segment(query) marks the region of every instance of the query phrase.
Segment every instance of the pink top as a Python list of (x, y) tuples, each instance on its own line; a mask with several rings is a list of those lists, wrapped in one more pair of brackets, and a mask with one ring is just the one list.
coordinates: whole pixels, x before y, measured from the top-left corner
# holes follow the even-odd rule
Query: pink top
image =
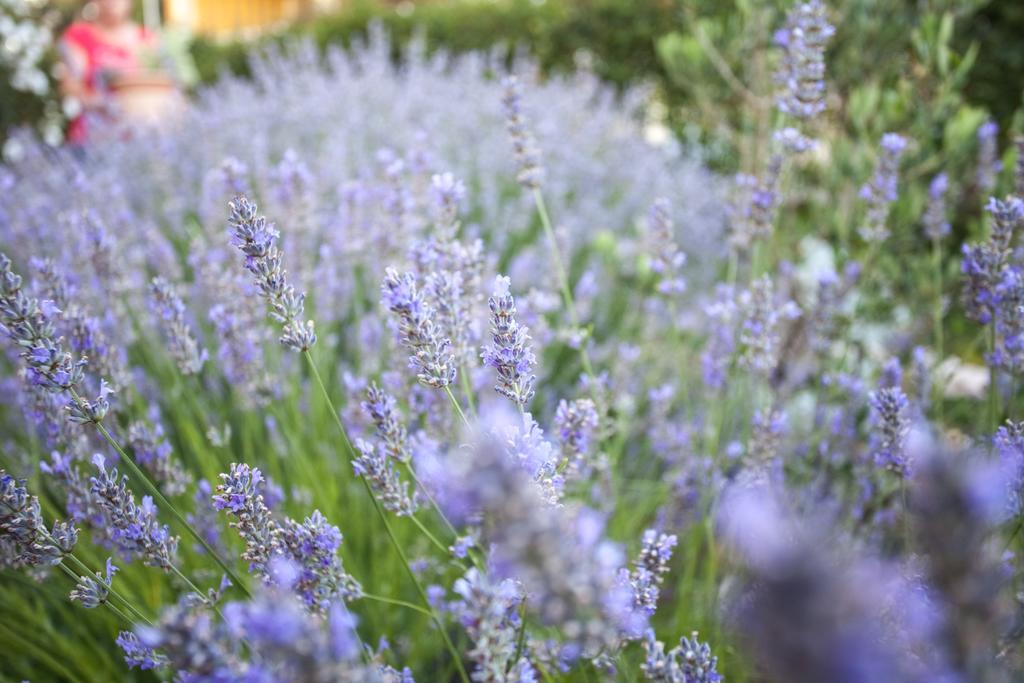
[[(141, 66), (137, 49), (109, 42), (95, 26), (88, 22), (75, 22), (69, 26), (63, 35), (63, 41), (77, 50), (85, 58), (84, 71), (80, 76), (88, 92), (95, 93), (103, 91), (106, 87), (104, 80), (113, 74), (140, 70)], [(83, 115), (79, 115), (71, 122), (68, 132), (68, 139), (79, 144), (87, 138), (87, 123)], [(139, 27), (139, 44), (143, 45), (152, 41), (155, 36), (143, 27)]]

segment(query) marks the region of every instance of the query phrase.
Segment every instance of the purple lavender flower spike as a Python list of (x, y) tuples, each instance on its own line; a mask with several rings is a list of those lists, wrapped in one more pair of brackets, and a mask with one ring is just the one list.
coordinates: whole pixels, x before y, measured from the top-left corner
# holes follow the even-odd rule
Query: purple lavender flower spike
[(367, 389), (367, 398), (362, 404), (362, 408), (371, 418), (376, 428), (376, 434), (385, 447), (388, 457), (399, 462), (409, 462), (412, 457), (408, 441), (408, 432), (399, 415), (396, 399), (385, 391), (375, 383), (371, 383)]
[(929, 184), (928, 202), (923, 221), (925, 234), (929, 239), (935, 242), (939, 241), (950, 233), (951, 228), (947, 214), (947, 195), (949, 187), (948, 176), (944, 173), (938, 173)]
[(90, 479), (92, 491), (98, 498), (100, 505), (106, 513), (112, 527), (109, 531), (110, 537), (125, 558), (130, 560), (138, 557), (148, 566), (157, 567), (167, 571), (171, 570), (179, 538), (171, 535), (167, 526), (159, 524), (156, 507), (149, 496), (144, 497), (141, 504), (136, 504), (134, 496), (129, 489), (127, 476), (118, 477), (117, 468), (106, 469), (103, 455), (97, 454), (93, 458), (93, 463), (100, 473)]
[(774, 282), (766, 275), (752, 283), (750, 289), (741, 293), (738, 300), (739, 308), (744, 318), (738, 335), (740, 365), (765, 378), (770, 378), (778, 363), (781, 350), (783, 325), (788, 321), (797, 318), (800, 314), (800, 308), (792, 301), (778, 303), (775, 299)]
[(659, 277), (658, 291), (667, 296), (677, 295), (685, 292), (686, 284), (681, 271), (686, 262), (686, 256), (677, 246), (674, 235), (674, 227), (671, 215), (671, 207), (667, 199), (657, 199), (648, 212), (647, 227), (650, 243), (649, 248), (651, 268)]
[(155, 418), (151, 424), (143, 420), (137, 420), (128, 425), (127, 441), (132, 450), (136, 462), (152, 475), (153, 479), (161, 484), (168, 495), (178, 495), (184, 492), (191, 480), (190, 476), (172, 456), (172, 448), (166, 437), (163, 427), (159, 420), (159, 413), (157, 412), (151, 416)]
[(207, 351), (200, 348), (186, 320), (184, 304), (172, 286), (164, 278), (156, 277), (150, 282), (150, 291), (152, 306), (158, 317), (168, 343), (170, 353), (183, 375), (193, 375), (199, 373), (208, 357)]
[(415, 275), (408, 272), (400, 275), (394, 268), (388, 268), (381, 286), (382, 304), (398, 317), (398, 333), (400, 342), (410, 350), (409, 366), (416, 372), (417, 379), (424, 385), (436, 388), (443, 388), (453, 383), (456, 377), (456, 366), (451, 350), (451, 340), (442, 337), (439, 328), (433, 321), (434, 310), (425, 302), (422, 292), (417, 288)]
[(57, 564), (72, 551), (77, 541), (78, 533), (76, 528), (64, 522), (56, 521), (50, 531), (46, 530), (37, 496), (30, 495), (23, 482), (0, 470), (0, 567), (40, 569)]
[(125, 663), (132, 669), (149, 670), (161, 668), (167, 665), (168, 661), (166, 657), (156, 651), (151, 647), (142, 642), (135, 633), (128, 631), (120, 631), (115, 643), (123, 650)]
[(106, 563), (105, 574), (95, 573), (95, 577), (84, 575), (79, 576), (77, 584), (72, 590), (69, 596), (72, 601), (81, 603), (86, 609), (94, 609), (105, 603), (108, 599), (113, 576), (118, 570), (117, 568), (109, 557)]
[(644, 643), (645, 660), (640, 669), (647, 680), (653, 683), (717, 683), (724, 679), (717, 671), (717, 657), (713, 655), (709, 645), (698, 640), (698, 632), (693, 632), (690, 638), (681, 637), (679, 645), (666, 652), (664, 644), (656, 639), (653, 629), (647, 631)]
[(539, 188), (544, 178), (544, 170), (540, 160), (540, 152), (522, 108), (522, 89), (518, 77), (511, 75), (502, 79), (503, 93), (502, 100), (507, 128), (512, 144), (518, 169), (517, 180), (522, 187), (532, 190)]
[(999, 173), (1002, 171), (1002, 163), (998, 156), (998, 140), (999, 126), (994, 120), (988, 120), (979, 127), (977, 132), (978, 148), (978, 163), (976, 175), (976, 184), (982, 195), (992, 192), (995, 188)]
[(869, 399), (871, 411), (871, 419), (874, 429), (872, 437), (874, 462), (878, 467), (893, 471), (900, 476), (906, 476), (910, 467), (906, 446), (907, 437), (909, 432), (909, 401), (900, 387), (884, 387), (870, 394)]
[(870, 243), (881, 243), (890, 235), (887, 223), (891, 206), (898, 197), (898, 174), (900, 161), (908, 143), (906, 139), (896, 133), (887, 133), (882, 137), (880, 154), (871, 179), (860, 188), (860, 196), (867, 204), (867, 212), (864, 224), (858, 229), (862, 239)]
[(4, 254), (0, 253), (0, 329), (19, 349), (28, 367), (31, 382), (52, 392), (66, 391), (81, 383), (84, 372), (85, 360), (76, 360), (63, 347), (62, 340), (56, 337), (53, 321), (54, 315), (59, 312), (52, 302), (45, 301), (41, 302), (25, 293), (22, 284), (22, 278), (11, 269), (11, 260)]
[(775, 78), (781, 89), (777, 99), (777, 105), (780, 111), (801, 120), (812, 119), (825, 110), (825, 69), (824, 52), (829, 39), (834, 35), (835, 29), (828, 21), (825, 5), (819, 0), (811, 0), (807, 2), (797, 2), (788, 13), (785, 27), (776, 34), (775, 43), (784, 50), (785, 54)]
[(989, 239), (982, 243), (964, 244), (962, 248), (963, 256), (961, 271), (965, 277), (963, 296), (967, 317), (985, 326), (997, 318), (1003, 308), (1003, 294), (1008, 293), (1006, 279), (1015, 275), (1012, 268), (1008, 269), (1011, 253), (1011, 245), (1016, 234), (1024, 222), (1024, 200), (1011, 197), (1003, 201), (991, 198), (986, 208), (991, 215), (991, 230)]
[(356, 439), (355, 447), (359, 455), (351, 463), (356, 474), (365, 478), (383, 507), (399, 516), (410, 516), (416, 511), (417, 505), (408, 492), (408, 483), (402, 481), (384, 445), (370, 442), (363, 439)]
[[(337, 553), (342, 541), (341, 533), (317, 511), (300, 523), (286, 517), (278, 523), (264, 501), (265, 480), (260, 470), (244, 464), (233, 463), (229, 473), (220, 475), (222, 481), (213, 498), (215, 507), (235, 518), (230, 525), (239, 532), (246, 544), (242, 557), (250, 563), (250, 569), (270, 585), (282, 585), (298, 594), (308, 609), (322, 613), (329, 609), (337, 598), (352, 600), (361, 596), (361, 586), (344, 571)], [(287, 577), (279, 571), (288, 568)]]
[(564, 400), (560, 401), (554, 417), (555, 427), (562, 452), (559, 469), (569, 469), (577, 473), (585, 475), (589, 468), (588, 460), (595, 455), (591, 451), (591, 444), (598, 430), (599, 420), (596, 406), (591, 399), (578, 399), (570, 403)]
[(515, 403), (522, 411), (533, 397), (535, 376), (531, 373), (536, 364), (536, 358), (533, 352), (528, 328), (519, 325), (516, 319), (516, 305), (510, 291), (510, 279), (500, 275), (495, 278), (494, 288), (489, 300), (492, 343), (484, 347), (481, 354), (484, 364), (496, 369), (498, 377), (495, 390)]
[(213, 497), (214, 508), (223, 511), (236, 519), (229, 525), (236, 529), (247, 545), (241, 557), (250, 563), (250, 570), (266, 576), (268, 562), (280, 545), (280, 530), (263, 498), (264, 479), (260, 470), (244, 464), (232, 463), (229, 473), (220, 475), (222, 481)]
[(305, 294), (296, 292), (293, 286), (288, 282), (282, 261), (283, 255), (276, 245), (279, 232), (264, 216), (259, 214), (257, 206), (244, 196), (238, 196), (230, 205), (229, 224), (232, 230), (232, 244), (245, 255), (245, 268), (250, 271), (261, 294), (270, 306), (272, 318), (284, 326), (280, 342), (287, 347), (298, 352), (308, 351), (316, 342), (313, 320), (302, 322)]
[(466, 655), (474, 664), (473, 681), (496, 681), (507, 680), (506, 673), (513, 663), (519, 621), (518, 608), (524, 598), (519, 586), (511, 579), (491, 580), (486, 573), (472, 567), (454, 583), (454, 592), (462, 598), (453, 607), (458, 619), (465, 628), (473, 645)]

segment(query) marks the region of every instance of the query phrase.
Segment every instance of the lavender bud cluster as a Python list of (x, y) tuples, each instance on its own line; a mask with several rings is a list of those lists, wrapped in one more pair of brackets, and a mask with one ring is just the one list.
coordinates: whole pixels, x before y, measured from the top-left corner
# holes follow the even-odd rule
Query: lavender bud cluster
[(166, 336), (171, 356), (184, 376), (199, 374), (208, 356), (207, 350), (200, 348), (185, 317), (185, 306), (172, 285), (163, 278), (157, 277), (150, 282), (151, 305), (158, 318)]
[(904, 137), (894, 133), (887, 133), (882, 137), (880, 155), (871, 179), (860, 188), (860, 196), (867, 204), (867, 211), (864, 224), (859, 228), (859, 233), (864, 242), (877, 243), (885, 241), (889, 235), (887, 223), (891, 207), (898, 197), (898, 176), (900, 161), (908, 143)]
[(37, 497), (30, 494), (22, 481), (16, 479), (0, 468), (0, 568), (42, 568), (60, 563), (63, 557), (72, 552), (78, 537), (77, 529), (68, 523), (56, 520), (50, 532), (46, 529)]
[(666, 652), (664, 644), (656, 639), (653, 629), (650, 629), (644, 642), (645, 661), (641, 665), (641, 671), (647, 680), (653, 683), (716, 683), (724, 679), (717, 671), (717, 657), (713, 655), (709, 645), (698, 640), (698, 632), (693, 632), (690, 638), (681, 637), (679, 645)]
[(906, 476), (910, 466), (907, 454), (906, 442), (909, 431), (909, 402), (901, 387), (882, 387), (868, 396), (871, 412), (871, 421), (874, 427), (872, 438), (872, 448), (874, 461), (876, 466), (892, 471), (901, 476)]
[(500, 275), (495, 278), (494, 288), (488, 302), (491, 313), (490, 320), (491, 343), (483, 348), (481, 354), (484, 364), (497, 370), (497, 383), (494, 387), (497, 392), (516, 403), (522, 411), (533, 398), (535, 377), (532, 372), (536, 364), (536, 358), (533, 352), (528, 328), (519, 324), (516, 319), (516, 308), (514, 299), (510, 292), (510, 278)]
[(144, 564), (168, 571), (172, 569), (178, 543), (178, 537), (171, 535), (167, 526), (160, 524), (157, 518), (157, 510), (150, 496), (143, 497), (141, 505), (136, 503), (135, 498), (128, 487), (128, 476), (119, 476), (116, 468), (106, 469), (105, 458), (97, 453), (92, 460), (99, 474), (90, 478), (92, 493), (97, 497), (99, 504), (107, 515), (111, 527), (108, 531), (111, 539), (124, 557), (129, 560), (140, 557)]
[[(280, 521), (276, 520), (264, 500), (266, 481), (259, 470), (244, 464), (232, 463), (229, 473), (220, 474), (222, 481), (213, 497), (215, 507), (235, 518), (230, 525), (239, 532), (246, 544), (242, 557), (250, 562), (250, 569), (271, 585), (287, 584), (302, 600), (304, 605), (312, 611), (323, 613), (337, 602), (337, 598), (352, 600), (362, 595), (360, 585), (345, 572), (337, 553), (343, 539), (338, 527), (331, 525), (317, 509), (301, 523), (286, 517)], [(280, 574), (275, 576), (275, 568), (288, 567), (292, 570), (286, 583)]]
[(381, 286), (382, 304), (398, 317), (398, 336), (400, 341), (411, 352), (409, 366), (422, 384), (436, 388), (443, 388), (453, 383), (456, 377), (456, 365), (452, 354), (450, 340), (441, 336), (441, 332), (434, 320), (434, 310), (426, 303), (423, 294), (417, 286), (415, 274), (408, 272), (400, 274), (393, 268), (388, 268)]
[(507, 129), (512, 143), (516, 162), (518, 166), (517, 180), (522, 187), (533, 190), (539, 188), (544, 178), (544, 170), (541, 164), (539, 149), (522, 108), (522, 88), (518, 78), (511, 74), (502, 80), (503, 92), (502, 101)]
[(30, 382), (54, 392), (68, 391), (83, 380), (85, 359), (75, 360), (71, 354), (64, 349), (61, 339), (56, 337), (53, 320), (59, 309), (50, 301), (40, 301), (28, 295), (23, 289), (21, 276), (13, 271), (10, 259), (0, 252), (0, 331), (7, 335), (19, 350), (29, 370)]
[(682, 294), (687, 287), (681, 271), (686, 262), (686, 256), (675, 243), (674, 226), (671, 216), (671, 205), (667, 199), (662, 198), (655, 201), (648, 213), (647, 228), (649, 239), (649, 254), (651, 269), (659, 276), (658, 291), (667, 296)]
[(286, 272), (283, 267), (283, 256), (276, 244), (280, 232), (259, 213), (257, 206), (244, 196), (238, 196), (230, 204), (229, 224), (232, 230), (232, 244), (245, 255), (245, 266), (252, 274), (261, 294), (271, 307), (271, 317), (284, 326), (280, 342), (294, 351), (307, 352), (316, 342), (313, 320), (302, 322), (305, 294), (296, 292), (293, 286), (288, 283)]
[(781, 112), (802, 120), (812, 119), (825, 110), (825, 47), (836, 30), (828, 21), (825, 5), (819, 0), (796, 3), (788, 13), (785, 27), (775, 34), (775, 43), (784, 49), (784, 57), (775, 77), (781, 88), (776, 102)]

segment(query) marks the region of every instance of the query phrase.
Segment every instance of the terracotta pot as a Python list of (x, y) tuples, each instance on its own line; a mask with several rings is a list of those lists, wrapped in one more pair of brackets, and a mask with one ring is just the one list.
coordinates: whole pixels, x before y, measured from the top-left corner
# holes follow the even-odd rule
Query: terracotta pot
[(179, 119), (184, 107), (184, 100), (174, 80), (161, 72), (141, 71), (130, 73), (121, 73), (111, 80), (109, 86), (125, 121), (134, 124), (153, 125), (162, 127)]

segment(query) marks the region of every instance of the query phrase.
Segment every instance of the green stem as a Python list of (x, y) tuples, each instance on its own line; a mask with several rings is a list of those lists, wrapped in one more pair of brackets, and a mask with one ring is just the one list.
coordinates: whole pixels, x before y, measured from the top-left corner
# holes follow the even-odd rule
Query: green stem
[(475, 417), (476, 412), (473, 395), (472, 387), (471, 387), (465, 365), (460, 368), (460, 381), (463, 392), (465, 395), (470, 414)]
[(449, 553), (448, 547), (446, 546), (437, 539), (415, 515), (408, 515), (408, 517), (433, 544), (434, 545), (445, 554)]
[(455, 664), (463, 683), (469, 683), (469, 678), (464, 668), (459, 654), (451, 640), (443, 623), (431, 605), (428, 597), (421, 583), (412, 568), (401, 545), (397, 540), (389, 522), (365, 478), (361, 477), (363, 483), (379, 516), (383, 523), (387, 534), (401, 561), (435, 625), (438, 629), (447, 648)]
[[(118, 454), (125, 466), (139, 480), (160, 506), (167, 510), (175, 519), (206, 550), (232, 581), (247, 597), (252, 597), (245, 585), (235, 572), (231, 569), (221, 556), (170, 502), (112, 436), (101, 422), (95, 422), (96, 427), (104, 438)], [(70, 392), (74, 400), (82, 407), (83, 402), (73, 387)]]
[[(555, 233), (549, 217), (544, 199), (540, 189), (535, 187), (533, 191), (533, 198), (544, 230), (547, 236), (552, 253), (565, 307), (569, 315), (572, 326), (577, 329), (579, 328), (579, 321), (565, 265), (563, 262)], [(579, 352), (584, 371), (591, 379), (595, 377), (587, 350), (587, 340), (580, 344)]]
[[(103, 603), (105, 605), (129, 626), (135, 626), (134, 621), (114, 605), (108, 600), (104, 600)], [(58, 565), (70, 578), (77, 586), (79, 579), (79, 575), (77, 574), (61, 561)]]
[(444, 388), (460, 418), (466, 427), (470, 427), (470, 423), (466, 417), (461, 407), (449, 386), (445, 386)]
[[(112, 585), (108, 589), (110, 594), (116, 598), (139, 619), (147, 624), (152, 626), (152, 622), (135, 607), (133, 603), (120, 594)], [(65, 557), (73, 562), (83, 574), (92, 577), (98, 575), (73, 554), (68, 554)]]
[(413, 603), (405, 601), (363, 592), (361, 595), (362, 598), (391, 605), (401, 606), (415, 611), (426, 616), (432, 616), (431, 612)]
[[(386, 531), (391, 543), (401, 560), (429, 613), (431, 618), (439, 630), (457, 668), (463, 683), (470, 682), (458, 653), (451, 641), (440, 619), (431, 606), (425, 591), (411, 567), (401, 545), (395, 536), (389, 521), (366, 478), (360, 475), (359, 477)], [(355, 452), (344, 425), (328, 392), (310, 352), (307, 350), (303, 352), (311, 372), (332, 415), (344, 442), (350, 460), (354, 459)]]

